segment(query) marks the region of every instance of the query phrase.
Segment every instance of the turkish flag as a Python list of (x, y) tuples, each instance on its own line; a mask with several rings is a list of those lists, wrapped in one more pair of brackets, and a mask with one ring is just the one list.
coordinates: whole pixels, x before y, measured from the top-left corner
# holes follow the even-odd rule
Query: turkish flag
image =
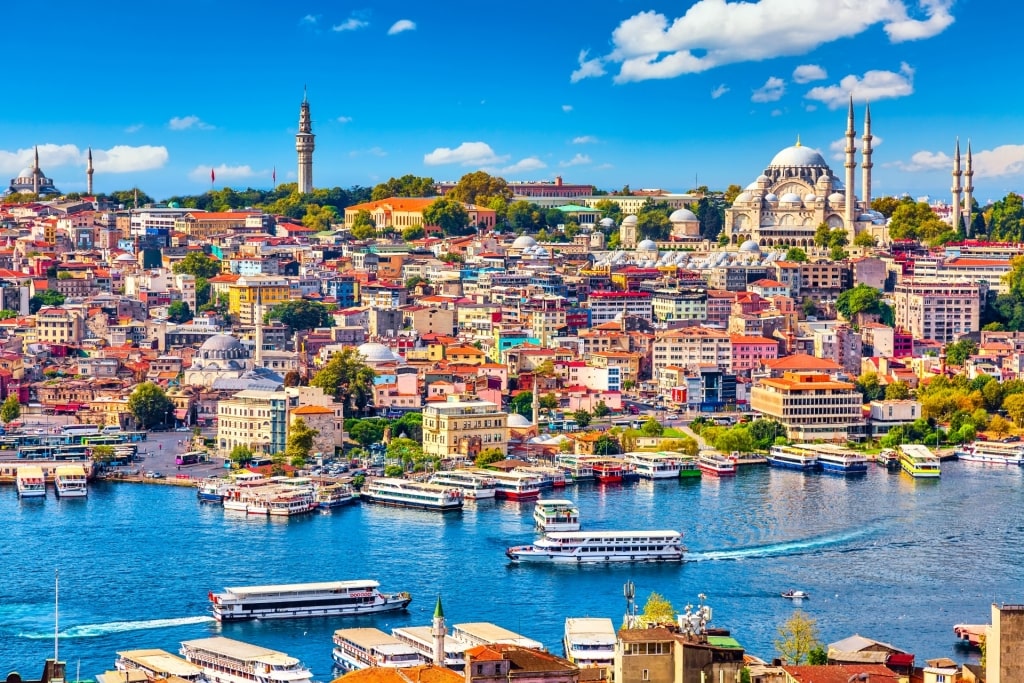
[(210, 175), (211, 179), (211, 183), (214, 183), (215, 181), (215, 173), (214, 169), (211, 169), (211, 173)]

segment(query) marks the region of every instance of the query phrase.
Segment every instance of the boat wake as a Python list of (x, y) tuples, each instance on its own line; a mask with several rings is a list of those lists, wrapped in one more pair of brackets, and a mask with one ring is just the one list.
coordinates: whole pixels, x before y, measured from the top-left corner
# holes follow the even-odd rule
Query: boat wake
[[(197, 616), (191, 617), (137, 621), (125, 621), (100, 624), (74, 626), (59, 633), (60, 638), (92, 638), (117, 633), (151, 629), (167, 628), (208, 623), (215, 621), (212, 616)], [(50, 639), (54, 637), (52, 632), (41, 633), (20, 633), (19, 637), (33, 640), (42, 639)]]
[(740, 560), (750, 558), (763, 558), (793, 555), (797, 555), (827, 547), (840, 545), (856, 539), (867, 534), (868, 530), (859, 530), (845, 534), (836, 535), (757, 546), (717, 551), (697, 552), (688, 552), (685, 557), (686, 562)]

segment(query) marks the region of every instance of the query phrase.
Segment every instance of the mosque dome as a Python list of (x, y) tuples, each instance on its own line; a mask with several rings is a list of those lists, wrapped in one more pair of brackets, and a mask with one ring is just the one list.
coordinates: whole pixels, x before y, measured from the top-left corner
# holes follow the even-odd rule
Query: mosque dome
[(777, 202), (778, 200), (778, 196), (773, 193), (769, 193), (763, 198), (767, 202)]
[(507, 422), (507, 426), (510, 428), (522, 429), (523, 428), (529, 428), (533, 426), (532, 422), (529, 419), (518, 413), (513, 412), (508, 415)]
[(128, 253), (124, 253), (116, 257), (115, 260), (116, 262), (127, 263), (129, 262), (134, 263), (136, 259), (134, 256)]
[(614, 219), (609, 217), (605, 217), (607, 218), (602, 218), (599, 222), (600, 225), (604, 227), (614, 227), (615, 223)]
[(657, 251), (658, 248), (656, 243), (649, 239), (644, 239), (637, 245), (636, 249), (640, 251)]
[(829, 202), (837, 202), (841, 203), (845, 201), (845, 197), (842, 193), (838, 192), (834, 192), (828, 196)]
[(698, 217), (691, 211), (685, 208), (681, 208), (674, 211), (669, 217), (669, 221), (673, 223), (693, 221), (699, 221)]
[(373, 363), (392, 362), (398, 359), (392, 350), (388, 347), (382, 344), (373, 342), (368, 342), (357, 346), (357, 353), (363, 357), (366, 362)]
[(820, 153), (810, 148), (802, 146), (798, 144), (784, 149), (777, 153), (770, 163), (768, 168), (777, 167), (821, 167), (828, 168), (827, 164)]
[(811, 203), (817, 201), (817, 196), (813, 193), (807, 193), (802, 200), (806, 203)]
[(791, 203), (801, 203), (800, 197), (795, 193), (790, 192), (782, 195), (779, 199), (780, 202)]
[(33, 175), (33, 168), (25, 168), (18, 173), (16, 177), (19, 178), (31, 178)]
[(739, 248), (739, 251), (751, 253), (760, 252), (760, 247), (757, 242), (751, 239), (742, 243)]
[(759, 182), (755, 181), (746, 186), (745, 190), (751, 191), (758, 190), (760, 189)]
[(638, 220), (637, 216), (633, 215), (628, 215), (622, 220), (622, 224), (636, 224)]
[(235, 336), (228, 334), (217, 334), (208, 338), (199, 348), (196, 356), (205, 361), (229, 361), (239, 359), (246, 359), (250, 356), (248, 349)]
[(514, 240), (511, 246), (517, 249), (524, 249), (536, 245), (536, 240), (532, 237), (528, 235), (521, 235)]
[(735, 198), (734, 203), (740, 203), (752, 201), (753, 196), (749, 191), (744, 191)]

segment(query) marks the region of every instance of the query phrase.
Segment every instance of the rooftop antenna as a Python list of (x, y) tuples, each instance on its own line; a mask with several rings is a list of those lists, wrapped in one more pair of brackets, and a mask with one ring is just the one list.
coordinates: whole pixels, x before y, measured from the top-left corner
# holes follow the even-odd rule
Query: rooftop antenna
[(635, 601), (635, 585), (633, 581), (629, 580), (624, 584), (623, 593), (626, 600), (626, 615), (627, 627), (631, 628), (634, 627), (636, 610)]

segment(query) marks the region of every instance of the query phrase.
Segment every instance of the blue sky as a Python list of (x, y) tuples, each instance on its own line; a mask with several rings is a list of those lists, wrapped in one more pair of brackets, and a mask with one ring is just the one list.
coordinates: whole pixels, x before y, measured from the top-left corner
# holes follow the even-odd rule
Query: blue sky
[[(864, 99), (871, 99), (875, 149), (874, 194), (949, 195), (950, 159), (956, 135), (973, 141), (979, 201), (1020, 190), (1024, 171), (1024, 106), (1017, 82), (1019, 28), (1024, 9), (1009, 0), (766, 0), (756, 2), (631, 0), (583, 2), (390, 2), (183, 0), (173, 4), (110, 0), (99, 4), (51, 0), (48, 13), (60, 21), (42, 22), (28, 2), (5, 8), (6, 25), (26, 28), (4, 34), (9, 71), (0, 141), (0, 177), (11, 177), (29, 162), (33, 144), (40, 144), (43, 168), (64, 191), (84, 190), (84, 149), (93, 146), (99, 192), (137, 186), (157, 197), (208, 190), (211, 167), (217, 169), (217, 185), (269, 187), (274, 167), (279, 183), (295, 180), (294, 136), (304, 84), (308, 87), (316, 137), (315, 185), (369, 185), (406, 172), (449, 180), (481, 167), (514, 180), (563, 179), (610, 189), (628, 185), (684, 191), (697, 183), (719, 188), (752, 182), (778, 150), (796, 141), (820, 150), (841, 176), (833, 144), (843, 137), (847, 97), (855, 95), (860, 134)], [(14, 64), (18, 54), (44, 59), (44, 65)]]

